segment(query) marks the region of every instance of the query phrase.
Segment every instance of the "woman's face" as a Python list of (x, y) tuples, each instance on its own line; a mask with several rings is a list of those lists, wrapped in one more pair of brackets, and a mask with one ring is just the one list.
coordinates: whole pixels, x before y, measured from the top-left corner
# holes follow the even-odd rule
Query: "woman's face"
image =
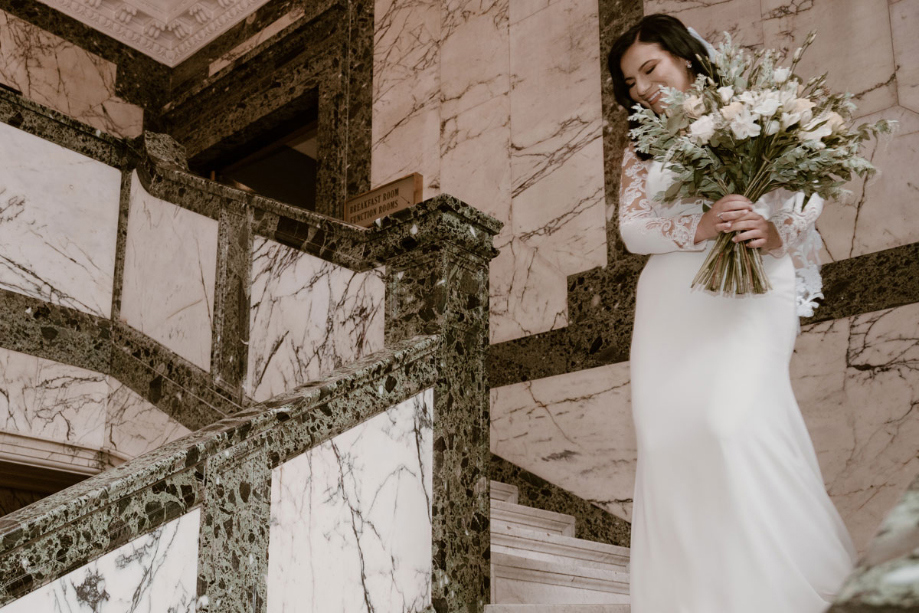
[(620, 66), (631, 98), (636, 102), (659, 113), (663, 111), (661, 87), (670, 87), (685, 91), (692, 85), (693, 77), (685, 59), (676, 56), (665, 50), (657, 43), (646, 43), (638, 41), (631, 45), (622, 56)]

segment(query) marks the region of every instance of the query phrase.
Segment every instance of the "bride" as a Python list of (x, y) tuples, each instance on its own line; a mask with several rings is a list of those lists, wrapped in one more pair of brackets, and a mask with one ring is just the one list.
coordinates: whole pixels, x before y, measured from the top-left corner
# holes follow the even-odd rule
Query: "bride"
[[(775, 191), (756, 204), (737, 194), (724, 196), (703, 213), (701, 201), (684, 200), (665, 205), (651, 199), (673, 179), (659, 163), (642, 158), (630, 144), (624, 155), (619, 210), (620, 235), (632, 253), (652, 254), (639, 278), (631, 355), (632, 408), (638, 444), (638, 456), (631, 543), (631, 613), (817, 613), (825, 610), (854, 566), (855, 552), (850, 536), (826, 492), (816, 455), (791, 388), (789, 367), (798, 327), (798, 314), (807, 312), (819, 291), (814, 224), (823, 204), (816, 196), (802, 209), (803, 195)], [(618, 39), (608, 57), (617, 102), (627, 110), (636, 103), (662, 113), (661, 86), (687, 89), (703, 68), (697, 57), (706, 55), (705, 42), (672, 16), (650, 15)], [(763, 251), (765, 268), (773, 289), (763, 296), (725, 297), (689, 289), (712, 241), (721, 232), (734, 233), (733, 240)]]

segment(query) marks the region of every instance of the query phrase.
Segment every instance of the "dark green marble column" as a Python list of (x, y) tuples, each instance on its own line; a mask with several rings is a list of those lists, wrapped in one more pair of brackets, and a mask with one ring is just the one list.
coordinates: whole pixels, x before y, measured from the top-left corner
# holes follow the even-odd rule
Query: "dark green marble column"
[(494, 254), (492, 239), (500, 227), (498, 223), (446, 195), (420, 204), (417, 211), (384, 222), (383, 238), (397, 253), (387, 261), (386, 345), (419, 334), (440, 334), (443, 340), (437, 358), (438, 376), (435, 388), (433, 496), (433, 561), (432, 602), (435, 612), (483, 611), (489, 595), (489, 496), (488, 492), (489, 432), (489, 401), (485, 370), (485, 354), (488, 344), (488, 265)]

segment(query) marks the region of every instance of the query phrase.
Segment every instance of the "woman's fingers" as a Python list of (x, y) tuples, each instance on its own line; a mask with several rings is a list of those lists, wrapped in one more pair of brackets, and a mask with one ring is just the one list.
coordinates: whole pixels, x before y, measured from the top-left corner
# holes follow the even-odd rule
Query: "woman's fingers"
[(752, 202), (748, 199), (738, 194), (730, 194), (718, 200), (712, 205), (712, 209), (717, 213), (724, 213), (728, 211), (743, 210), (751, 210), (753, 206)]
[(731, 239), (735, 242), (742, 242), (746, 241), (747, 246), (754, 248), (763, 246), (768, 236), (768, 222), (760, 215), (753, 213), (746, 216), (733, 224), (734, 237)]

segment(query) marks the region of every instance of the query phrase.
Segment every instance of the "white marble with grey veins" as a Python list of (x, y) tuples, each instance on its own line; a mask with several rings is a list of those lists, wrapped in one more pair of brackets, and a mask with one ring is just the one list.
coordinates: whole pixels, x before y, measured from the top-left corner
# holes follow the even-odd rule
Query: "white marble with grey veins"
[(132, 138), (142, 134), (143, 109), (116, 96), (117, 65), (83, 49), (26, 21), (0, 10), (0, 82), (20, 91), (25, 97), (113, 135)]
[(272, 470), (267, 613), (324, 613), (328, 611), (369, 612), (421, 612), (431, 605), (432, 544), (431, 515), (433, 436), (433, 392), (430, 388)]
[(246, 392), (253, 400), (262, 401), (326, 374), (365, 355), (382, 349), (384, 340), (383, 311), (385, 292), (382, 269), (357, 273), (273, 241), (256, 236), (252, 255), (250, 330)]
[(108, 388), (107, 377), (103, 374), (37, 357), (0, 348), (0, 431), (98, 449), (103, 446)]
[(72, 612), (113, 613), (194, 613), (196, 605), (198, 543), (200, 510), (196, 509), (138, 538), (45, 586), (1, 608), (2, 613)]
[(0, 348), (0, 457), (6, 461), (57, 467), (79, 473), (92, 474), (137, 456), (190, 433), (188, 429), (112, 377), (100, 373), (26, 354)]
[(121, 175), (120, 170), (0, 122), (0, 288), (30, 296), (106, 318), (110, 316), (112, 298)]
[(135, 171), (132, 175), (122, 294), (121, 317), (128, 324), (204, 370), (210, 370), (213, 309), (215, 293), (218, 233), (218, 222), (153, 196), (145, 190)]

